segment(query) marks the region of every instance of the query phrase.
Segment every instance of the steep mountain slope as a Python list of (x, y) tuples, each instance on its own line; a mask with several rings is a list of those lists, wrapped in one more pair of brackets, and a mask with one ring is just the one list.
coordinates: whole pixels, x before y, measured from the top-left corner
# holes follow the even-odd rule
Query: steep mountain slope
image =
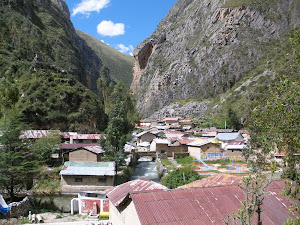
[[(150, 116), (159, 117), (164, 115), (171, 116), (190, 116), (194, 113), (204, 118), (206, 111), (218, 108), (218, 103), (230, 100), (232, 103), (238, 97), (245, 100), (242, 94), (250, 86), (255, 87), (250, 91), (263, 92), (271, 77), (279, 70), (284, 70), (288, 64), (284, 64), (285, 53), (289, 53), (288, 35), (291, 30), (300, 26), (300, 0), (269, 0), (265, 1), (251, 0), (238, 1), (234, 0), (179, 0), (173, 7), (168, 14), (159, 24), (156, 31), (147, 39), (135, 48), (134, 53), (135, 61), (133, 82), (131, 88), (137, 96), (137, 108), (144, 117)], [(197, 99), (196, 105), (188, 106), (181, 105), (192, 100)], [(238, 94), (227, 98), (224, 93), (228, 94), (236, 89)], [(250, 109), (246, 107), (241, 115)], [(163, 108), (170, 104), (169, 109)], [(239, 84), (243, 86), (238, 89)], [(179, 107), (182, 111), (178, 112)]]
[(67, 4), (62, 0), (1, 0), (0, 11), (0, 78), (14, 82), (20, 90), (20, 96), (17, 106), (34, 129), (42, 129), (56, 128), (64, 130), (97, 131), (105, 128), (107, 118), (97, 97), (90, 90), (97, 92), (96, 81), (100, 74), (102, 63), (95, 53), (89, 48), (85, 41), (77, 35), (71, 22)]
[(127, 85), (128, 85), (129, 87), (132, 82), (133, 67), (134, 59), (133, 57), (122, 53), (102, 42), (96, 38), (90, 35), (79, 30), (76, 30), (76, 32), (81, 38), (85, 40), (89, 47), (93, 50), (94, 50), (98, 57), (100, 58), (104, 65), (108, 67), (110, 72), (110, 75), (114, 81), (121, 81)]

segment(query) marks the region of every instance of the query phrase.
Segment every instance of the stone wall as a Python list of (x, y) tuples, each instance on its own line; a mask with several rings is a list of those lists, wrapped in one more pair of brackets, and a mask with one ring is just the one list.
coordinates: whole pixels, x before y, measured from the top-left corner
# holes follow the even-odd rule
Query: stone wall
[(9, 204), (10, 208), (10, 209), (6, 216), (0, 214), (0, 219), (17, 218), (21, 216), (27, 216), (29, 211), (31, 211), (33, 208), (33, 204), (31, 199), (27, 197), (25, 197), (22, 201), (18, 202), (13, 202)]

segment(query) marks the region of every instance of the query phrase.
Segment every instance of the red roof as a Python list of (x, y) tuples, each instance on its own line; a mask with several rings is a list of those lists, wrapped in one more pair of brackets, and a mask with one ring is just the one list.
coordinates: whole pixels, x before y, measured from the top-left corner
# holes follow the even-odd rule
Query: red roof
[[(224, 219), (227, 215), (237, 211), (241, 206), (241, 201), (244, 200), (244, 193), (242, 189), (236, 185), (232, 185), (230, 186), (223, 186), (203, 188), (193, 188), (166, 190), (159, 190), (139, 192), (133, 193), (130, 195), (142, 225), (150, 225), (159, 224), (176, 225), (180, 224), (185, 225), (196, 225), (224, 224)], [(288, 218), (293, 216), (288, 209), (290, 205), (288, 198), (280, 194), (285, 184), (284, 181), (275, 181), (267, 188), (270, 192), (270, 195), (265, 195), (262, 207), (263, 211), (261, 215), (262, 223), (266, 225), (283, 224)], [(254, 217), (254, 222), (255, 224), (258, 218)]]
[[(51, 130), (26, 130), (24, 131), (23, 131), (20, 137), (21, 138), (38, 139), (43, 137), (46, 136), (51, 133)], [(56, 131), (54, 132), (58, 132), (60, 131)]]
[(194, 139), (180, 139), (176, 140), (181, 144), (184, 145), (188, 144), (194, 141)]
[(239, 130), (239, 133), (244, 134), (249, 134), (251, 133), (247, 130)]
[(189, 123), (193, 121), (189, 120), (181, 120), (178, 122), (183, 123)]
[(242, 177), (240, 176), (231, 175), (227, 174), (216, 174), (200, 180), (198, 180), (193, 182), (179, 187), (180, 188), (202, 187), (210, 187), (217, 186), (232, 185), (241, 184), (242, 182)]
[(79, 134), (75, 135), (71, 135), (70, 138), (74, 140), (74, 139), (76, 140), (81, 139), (85, 140), (92, 139), (100, 139), (101, 135), (102, 134)]
[(150, 180), (142, 178), (139, 179), (133, 180), (117, 186), (107, 190), (106, 193), (107, 196), (114, 206), (118, 206), (128, 195), (130, 193), (141, 191), (153, 190), (162, 189), (166, 189), (168, 188), (160, 184)]
[(165, 118), (165, 121), (178, 121), (180, 119), (178, 118)]

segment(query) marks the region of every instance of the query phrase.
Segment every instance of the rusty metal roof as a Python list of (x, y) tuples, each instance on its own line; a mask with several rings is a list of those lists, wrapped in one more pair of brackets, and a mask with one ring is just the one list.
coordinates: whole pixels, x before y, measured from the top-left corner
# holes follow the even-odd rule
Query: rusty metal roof
[[(224, 224), (224, 219), (227, 215), (237, 211), (241, 206), (241, 201), (245, 199), (243, 190), (236, 185), (232, 185), (230, 186), (224, 186), (200, 188), (191, 188), (167, 190), (159, 190), (136, 192), (130, 194), (141, 223), (143, 225), (151, 225), (158, 224), (175, 225), (180, 224), (184, 225), (189, 224), (205, 225), (212, 224)], [(284, 185), (284, 181), (274, 181), (268, 188), (271, 194), (264, 196), (264, 204), (262, 205), (263, 211), (261, 216), (263, 225), (283, 224), (288, 218), (293, 216), (288, 209), (290, 205), (288, 198), (278, 194), (281, 192)], [(254, 216), (254, 224), (258, 220)]]
[(76, 140), (81, 139), (85, 140), (92, 139), (101, 139), (99, 138), (103, 135), (99, 134), (78, 134), (76, 135), (71, 135), (70, 138), (74, 140), (74, 139)]
[(230, 185), (241, 184), (242, 182), (242, 176), (238, 176), (226, 174), (216, 174), (200, 180), (198, 180), (193, 182), (179, 187), (177, 188), (182, 188), (201, 187), (206, 187), (221, 186)]
[(60, 145), (60, 149), (73, 150), (81, 148), (88, 146), (93, 146), (97, 145), (96, 143), (88, 144), (81, 143), (79, 144), (75, 144), (63, 143)]
[[(54, 131), (48, 130), (26, 130), (24, 131), (23, 131), (20, 137), (20, 138), (37, 139), (41, 138), (45, 136), (46, 136), (52, 132)], [(55, 130), (54, 132), (60, 132)]]
[(152, 190), (163, 189), (168, 189), (168, 188), (160, 184), (150, 180), (143, 178), (142, 178), (131, 181), (125, 183), (112, 188), (106, 191), (106, 194), (109, 199), (114, 205), (114, 206), (118, 206), (128, 195), (129, 193), (133, 193), (135, 192)]
[(182, 138), (184, 139), (180, 139), (176, 140), (181, 144), (184, 145), (186, 145), (194, 141), (196, 139)]
[(95, 144), (73, 144), (63, 143), (62, 145), (61, 143), (60, 149), (73, 150), (84, 149), (97, 154), (103, 153), (103, 149), (98, 145), (94, 143)]

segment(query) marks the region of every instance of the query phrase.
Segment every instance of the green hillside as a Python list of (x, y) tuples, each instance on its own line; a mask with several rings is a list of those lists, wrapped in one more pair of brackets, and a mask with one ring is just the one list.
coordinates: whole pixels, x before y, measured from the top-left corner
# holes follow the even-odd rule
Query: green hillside
[(93, 50), (94, 50), (103, 63), (104, 65), (108, 67), (110, 71), (110, 75), (114, 81), (121, 81), (125, 83), (126, 85), (130, 86), (132, 81), (133, 75), (132, 69), (133, 69), (134, 58), (131, 56), (122, 53), (102, 42), (96, 38), (79, 30), (76, 30), (77, 34), (83, 39), (87, 42), (88, 46)]
[[(0, 9), (0, 119), (10, 108), (15, 108), (23, 114), (25, 120), (34, 129), (55, 129), (84, 132), (98, 132), (105, 129), (107, 117), (104, 112), (103, 107), (97, 96), (87, 87), (93, 87), (89, 84), (97, 79), (97, 73), (88, 75), (86, 64), (78, 47), (78, 41), (84, 47), (84, 41), (77, 36), (73, 27), (64, 11), (51, 1), (47, 0), (42, 4), (33, 0), (28, 0), (26, 4), (21, 1), (13, 0), (11, 1), (3, 2)], [(81, 51), (86, 53), (93, 64), (99, 64), (100, 68), (91, 68), (90, 71), (100, 71), (101, 62), (95, 54), (87, 47)], [(15, 93), (14, 102), (10, 101), (9, 92)]]

